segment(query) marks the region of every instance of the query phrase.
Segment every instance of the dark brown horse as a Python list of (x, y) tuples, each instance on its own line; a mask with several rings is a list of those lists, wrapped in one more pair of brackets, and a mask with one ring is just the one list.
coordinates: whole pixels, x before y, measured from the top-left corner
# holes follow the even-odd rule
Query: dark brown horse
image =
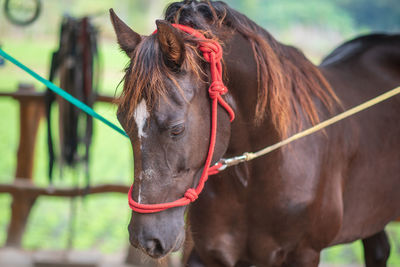
[[(400, 36), (378, 35), (357, 39), (342, 46), (328, 56), (319, 68), (310, 63), (299, 50), (277, 42), (270, 34), (243, 15), (221, 2), (185, 1), (171, 4), (166, 11), (166, 20), (157, 21), (157, 33), (147, 36), (141, 36), (133, 31), (111, 11), (111, 16), (120, 46), (132, 60), (126, 71), (124, 87), (120, 100), (118, 114), (119, 120), (131, 138), (135, 159), (135, 181), (132, 196), (137, 202), (147, 204), (170, 202), (180, 198), (188, 188), (196, 186), (204, 164), (210, 139), (210, 100), (207, 92), (210, 80), (209, 66), (199, 54), (197, 39), (173, 27), (170, 23), (179, 23), (200, 30), (209, 38), (219, 41), (224, 49), (224, 80), (230, 92), (223, 97), (234, 109), (237, 118), (231, 123), (225, 109), (219, 108), (217, 140), (213, 161), (261, 149), (331, 116), (400, 85)], [(364, 239), (367, 266), (386, 266), (389, 248), (384, 229), (386, 224), (400, 215), (400, 99), (398, 96), (261, 158), (229, 168), (215, 176), (211, 176), (198, 200), (191, 204), (188, 217), (195, 246), (187, 266), (318, 266), (321, 250), (332, 245)], [(151, 214), (133, 213), (129, 229), (131, 243), (153, 257), (160, 258), (180, 248), (184, 240), (185, 206)]]

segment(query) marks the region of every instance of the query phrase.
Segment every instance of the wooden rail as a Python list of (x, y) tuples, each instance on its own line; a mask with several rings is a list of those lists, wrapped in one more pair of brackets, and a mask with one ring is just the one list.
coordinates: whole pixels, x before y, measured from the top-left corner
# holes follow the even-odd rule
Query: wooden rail
[(8, 193), (12, 195), (17, 195), (23, 193), (27, 197), (49, 196), (60, 197), (74, 197), (83, 196), (91, 194), (108, 193), (120, 193), (127, 194), (129, 190), (129, 186), (124, 185), (112, 184), (106, 184), (94, 185), (87, 188), (71, 187), (56, 187), (52, 186), (46, 187), (38, 187), (33, 184), (25, 179), (16, 178), (13, 184), (0, 184), (0, 193)]
[[(11, 97), (19, 102), (20, 116), (20, 132), (17, 156), (17, 164), (15, 174), (15, 179), (13, 184), (0, 184), (0, 193), (7, 193), (11, 194), (13, 198), (11, 206), (11, 217), (7, 235), (6, 246), (20, 247), (22, 238), (31, 209), (38, 197), (43, 195), (48, 196), (73, 197), (88, 194), (92, 194), (112, 192), (128, 193), (129, 186), (117, 185), (97, 185), (87, 189), (83, 188), (41, 188), (34, 186), (33, 180), (34, 154), (38, 129), (39, 125), (44, 113), (44, 100), (45, 92), (37, 92), (32, 84), (19, 84), (17, 92), (0, 92), (0, 97)], [(109, 96), (97, 95), (96, 101), (112, 103), (115, 99)]]
[[(35, 91), (33, 87), (30, 85), (25, 85), (21, 84), (18, 91), (12, 92), (0, 92), (0, 97), (11, 97), (17, 100), (37, 100), (41, 101), (44, 99), (45, 93), (46, 92), (41, 92)], [(114, 97), (100, 94), (97, 94), (95, 100), (97, 102), (101, 102), (112, 103), (116, 100), (115, 99)]]

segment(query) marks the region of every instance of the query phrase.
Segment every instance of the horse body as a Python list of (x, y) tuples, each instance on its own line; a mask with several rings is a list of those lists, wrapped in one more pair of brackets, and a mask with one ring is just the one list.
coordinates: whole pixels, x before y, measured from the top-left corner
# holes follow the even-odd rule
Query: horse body
[[(199, 254), (211, 260), (205, 266), (219, 262), (226, 266), (232, 266), (241, 260), (257, 263), (261, 266), (278, 266), (292, 257), (299, 261), (300, 255), (304, 255), (303, 266), (310, 266), (317, 261), (319, 250), (329, 246), (366, 238), (383, 230), (386, 224), (400, 215), (399, 196), (400, 182), (399, 175), (400, 145), (399, 134), (400, 109), (399, 98), (395, 98), (328, 128), (325, 133), (319, 133), (296, 142), (278, 152), (273, 153), (264, 158), (235, 167), (220, 174), (208, 182), (204, 194), (191, 208), (191, 227)], [(400, 73), (393, 72), (393, 64), (400, 64), (400, 57), (394, 57), (398, 51), (396, 40), (398, 36), (386, 36), (385, 42), (372, 45), (359, 44), (359, 49), (345, 60), (336, 59), (328, 64), (322, 64), (321, 71), (331, 84), (342, 103), (344, 109), (350, 108), (393, 88), (400, 83)], [(237, 155), (244, 151), (254, 151), (278, 141), (272, 125), (267, 123), (257, 128), (255, 134), (249, 131), (248, 125), (253, 115), (244, 108), (251, 106), (253, 94), (241, 89), (246, 85), (256, 91), (256, 85), (250, 86), (248, 81), (256, 81), (254, 68), (242, 68), (244, 61), (252, 57), (248, 54), (242, 53), (244, 59), (227, 56), (226, 66), (230, 79), (228, 85), (235, 101), (237, 120), (232, 126), (232, 135), (226, 157)], [(235, 36), (231, 43), (243, 48), (240, 36)], [(241, 183), (242, 179), (249, 179), (247, 188)], [(228, 44), (228, 51), (237, 54), (235, 49)], [(236, 212), (220, 212), (232, 210)], [(328, 118), (326, 113), (322, 118)]]
[[(347, 242), (366, 237), (382, 230), (387, 223), (396, 218), (400, 213), (399, 201), (400, 197), (397, 193), (400, 186), (400, 167), (398, 163), (400, 158), (400, 141), (398, 137), (400, 133), (400, 102), (399, 97), (394, 97), (351, 118), (345, 123), (354, 124), (352, 128), (348, 127), (343, 131), (343, 135), (349, 134), (353, 136), (351, 141), (353, 149), (349, 155), (347, 169), (342, 177), (343, 183), (343, 208), (344, 214), (341, 230), (335, 239), (333, 243)], [(329, 56), (321, 65), (322, 71), (334, 88), (346, 109), (359, 104), (399, 85), (400, 81), (400, 73), (396, 67), (400, 65), (400, 37), (396, 35), (372, 35), (359, 38), (345, 44), (344, 46), (353, 46), (356, 42), (358, 47), (349, 54), (345, 53), (334, 61), (329, 62)]]
[[(325, 133), (319, 133), (298, 141), (277, 153), (273, 153), (264, 158), (237, 167), (209, 181), (204, 195), (191, 209), (191, 226), (195, 234), (199, 233), (198, 241), (204, 254), (215, 255), (227, 266), (231, 266), (240, 259), (268, 266), (278, 266), (292, 256), (299, 260), (299, 255), (306, 255), (304, 260), (315, 260), (321, 249), (333, 245), (363, 239), (382, 231), (386, 224), (400, 215), (399, 196), (400, 183), (399, 174), (400, 145), (399, 134), (400, 108), (399, 99), (396, 97), (328, 128)], [(387, 36), (385, 42), (372, 45), (359, 44), (359, 50), (346, 60), (337, 60), (321, 66), (321, 70), (335, 90), (345, 109), (350, 108), (393, 88), (400, 83), (400, 73), (393, 72), (393, 65), (400, 63), (400, 57), (394, 57), (398, 51), (398, 36)], [(241, 146), (230, 153), (229, 149), (227, 157), (238, 154), (242, 151), (255, 151), (279, 140), (271, 134), (272, 126), (258, 127), (256, 135), (243, 136), (243, 130), (251, 119), (250, 112), (239, 113), (236, 123), (232, 125), (232, 132), (239, 136), (232, 135), (229, 147)], [(241, 95), (243, 85), (235, 81), (249, 79), (249, 74), (238, 75), (240, 71), (228, 76), (233, 78), (229, 86), (238, 107), (249, 107), (254, 100)], [(235, 183), (239, 176), (247, 176), (250, 180), (245, 194)], [(235, 63), (227, 60), (228, 71)], [(227, 212), (217, 212), (234, 208), (235, 213)], [(303, 262), (303, 266), (312, 266), (312, 262)], [(216, 188), (225, 188), (216, 193)], [(233, 38), (234, 45), (240, 43)], [(232, 230), (232, 223), (238, 228)], [(243, 240), (249, 241), (244, 245)]]
[[(187, 266), (318, 266), (320, 250), (329, 246), (371, 236), (381, 231), (388, 222), (400, 215), (399, 196), (396, 192), (400, 189), (400, 167), (397, 163), (400, 158), (399, 124), (400, 112), (399, 98), (396, 97), (317, 133), (299, 140), (264, 157), (228, 169), (210, 178), (198, 200), (190, 205), (189, 216), (194, 248)], [(218, 2), (211, 3), (187, 1), (170, 5), (166, 13), (166, 20), (210, 31), (224, 43), (224, 66), (229, 93), (225, 98), (235, 112), (237, 119), (230, 125), (227, 113), (219, 107), (217, 143), (213, 163), (219, 159), (261, 149), (315, 123), (315, 114), (322, 120), (396, 86), (400, 81), (400, 73), (394, 67), (399, 65), (399, 52), (392, 39), (379, 45), (352, 44), (328, 57), (318, 70), (295, 48), (282, 45), (244, 16)], [(140, 175), (135, 182), (133, 197), (148, 203), (160, 203), (176, 199), (189, 187), (197, 183), (208, 144), (210, 108), (205, 85), (181, 64), (182, 42), (180, 34), (167, 25), (158, 23), (157, 43), (153, 36), (140, 42), (140, 38), (113, 17), (113, 21), (121, 47), (138, 63), (146, 42), (154, 42), (154, 49), (161, 49), (168, 66), (185, 70), (170, 74), (178, 78), (181, 90), (176, 89), (176, 84), (170, 83), (167, 98), (176, 105), (167, 104), (159, 99), (146, 122), (145, 134), (139, 139), (138, 132), (143, 129), (132, 130), (129, 126), (129, 105), (140, 98), (130, 96), (129, 73), (125, 82), (124, 97), (119, 113), (120, 122), (132, 137), (135, 156), (135, 173)], [(131, 242), (154, 257), (163, 256), (181, 243), (184, 208), (180, 207), (151, 215), (134, 213), (130, 226)], [(168, 132), (175, 142), (166, 139), (166, 129), (182, 126), (182, 121), (187, 130), (186, 136), (174, 130)], [(365, 243), (374, 254), (384, 242), (369, 239)], [(125, 39), (128, 34), (134, 37), (129, 39), (137, 50), (136, 55), (132, 55), (133, 50)], [(262, 110), (266, 113), (259, 118), (254, 110)], [(221, 19), (214, 23), (209, 23), (213, 16)], [(260, 83), (268, 90), (260, 94)], [(151, 95), (153, 91), (144, 91), (145, 97)], [(329, 91), (332, 85), (336, 94)], [(335, 94), (341, 102), (335, 102)]]

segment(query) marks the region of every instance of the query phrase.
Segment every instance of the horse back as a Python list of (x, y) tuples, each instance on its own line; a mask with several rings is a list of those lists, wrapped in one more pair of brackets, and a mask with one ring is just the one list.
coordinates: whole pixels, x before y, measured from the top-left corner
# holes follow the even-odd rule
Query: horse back
[[(356, 240), (378, 232), (389, 222), (400, 215), (400, 191), (400, 96), (396, 96), (351, 117), (344, 122), (343, 121), (340, 134), (342, 138), (347, 140), (347, 155), (344, 159), (346, 163), (342, 171), (343, 220), (341, 230), (333, 243), (339, 243)], [(320, 68), (341, 101), (344, 109), (349, 109), (400, 85), (400, 35), (375, 34), (357, 38), (342, 45), (336, 49), (322, 61)]]

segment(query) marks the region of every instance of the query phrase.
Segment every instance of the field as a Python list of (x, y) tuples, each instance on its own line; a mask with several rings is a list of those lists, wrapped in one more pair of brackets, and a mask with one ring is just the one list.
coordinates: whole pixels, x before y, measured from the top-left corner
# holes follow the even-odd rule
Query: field
[[(61, 198), (42, 197), (37, 201), (30, 218), (26, 234), (23, 240), (23, 247), (30, 250), (47, 249), (61, 250), (67, 247), (70, 225), (74, 224), (76, 229), (71, 246), (77, 250), (98, 249), (105, 253), (115, 253), (125, 249), (128, 243), (126, 227), (129, 221), (130, 213), (125, 195), (117, 194), (107, 194), (75, 199), (71, 201)], [(93, 184), (111, 182), (129, 185), (133, 180), (132, 161), (132, 155), (129, 140), (98, 122), (95, 122), (93, 147), (91, 153), (92, 157), (90, 167)], [(18, 139), (19, 116), (17, 103), (9, 98), (0, 98), (0, 153), (1, 157), (0, 166), (0, 183), (12, 183), (15, 170)], [(56, 46), (56, 40), (36, 38), (32, 35), (23, 37), (1, 38), (2, 48), (45, 77), (47, 77), (50, 53)], [(104, 94), (113, 95), (115, 91), (120, 92), (121, 88), (116, 88), (123, 74), (122, 70), (128, 61), (112, 41), (108, 40), (101, 43), (101, 56), (102, 68), (100, 92)], [(323, 261), (336, 264), (362, 263), (362, 250), (361, 241), (354, 244), (334, 247), (327, 250), (323, 253)], [(37, 145), (35, 153), (36, 157), (34, 176), (35, 183), (41, 186), (47, 186), (47, 168), (46, 125), (42, 123), (39, 132)], [(7, 92), (16, 90), (18, 82), (33, 83), (38, 90), (44, 90), (43, 86), (32, 80), (24, 73), (9, 63), (4, 66), (0, 67), (0, 91)], [(400, 224), (392, 223), (387, 229), (389, 233), (392, 246), (392, 253), (389, 262), (390, 266), (400, 266)], [(11, 198), (3, 193), (0, 197), (0, 246), (4, 245), (7, 226), (10, 216), (10, 210)], [(60, 186), (84, 185), (81, 171), (66, 170), (62, 178), (56, 171), (55, 185)], [(110, 104), (95, 104), (95, 110), (113, 122), (118, 123), (115, 117), (116, 107)], [(71, 216), (71, 206), (76, 206), (76, 215), (74, 220)]]

